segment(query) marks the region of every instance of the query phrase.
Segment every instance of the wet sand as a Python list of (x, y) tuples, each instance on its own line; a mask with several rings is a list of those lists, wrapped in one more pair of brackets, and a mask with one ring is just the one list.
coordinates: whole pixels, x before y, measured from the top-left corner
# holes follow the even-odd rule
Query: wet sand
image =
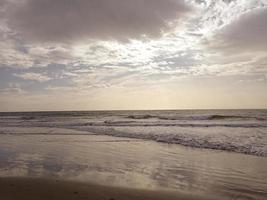
[[(88, 135), (16, 135), (9, 134), (0, 136), (0, 200), (17, 199), (15, 200), (59, 199), (140, 199), (144, 200), (148, 199), (202, 199), (207, 199), (212, 196), (212, 199), (222, 199), (227, 200), (237, 199), (266, 200), (267, 190), (267, 172), (266, 168), (267, 158), (242, 154), (204, 149), (195, 149), (178, 145), (171, 145), (142, 140), (120, 138), (108, 136)], [(131, 189), (122, 189), (124, 186)]]
[(199, 200), (203, 199), (202, 197), (189, 195), (163, 191), (154, 191), (131, 189), (103, 186), (92, 184), (70, 181), (66, 181), (53, 179), (27, 178), (0, 178), (0, 199), (7, 200), (58, 200), (62, 199), (67, 200), (130, 200)]

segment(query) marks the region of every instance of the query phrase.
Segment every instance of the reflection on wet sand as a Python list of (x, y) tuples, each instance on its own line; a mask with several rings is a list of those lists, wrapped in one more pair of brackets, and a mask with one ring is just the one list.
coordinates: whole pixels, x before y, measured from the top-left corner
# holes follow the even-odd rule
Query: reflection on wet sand
[(238, 197), (245, 199), (262, 199), (266, 198), (267, 192), (267, 159), (261, 157), (232, 153), (218, 151), (193, 149), (176, 145), (161, 144), (148, 141), (109, 137), (110, 136), (82, 135), (24, 135), (20, 136), (16, 135), (0, 135), (0, 177), (38, 177), (55, 178), (108, 185), (155, 190), (173, 190), (205, 195), (213, 195), (220, 196), (230, 199)]

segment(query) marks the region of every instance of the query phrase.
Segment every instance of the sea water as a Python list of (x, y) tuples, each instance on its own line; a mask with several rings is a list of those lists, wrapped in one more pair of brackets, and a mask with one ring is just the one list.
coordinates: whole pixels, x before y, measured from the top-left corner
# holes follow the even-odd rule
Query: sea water
[(98, 183), (98, 184), (155, 190), (174, 190), (180, 192), (192, 193), (203, 196), (214, 196), (218, 199), (267, 199), (267, 110), (203, 110), (165, 111), (135, 111), (47, 112), (7, 113), (0, 113), (0, 177), (18, 176), (31, 177), (47, 177)]

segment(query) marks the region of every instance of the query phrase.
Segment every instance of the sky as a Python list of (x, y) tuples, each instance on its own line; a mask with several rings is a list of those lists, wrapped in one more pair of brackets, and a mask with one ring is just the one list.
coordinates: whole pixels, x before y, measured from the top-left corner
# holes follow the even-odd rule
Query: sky
[(242, 109), (267, 108), (267, 0), (18, 0), (0, 0), (0, 111), (74, 110), (167, 109)]

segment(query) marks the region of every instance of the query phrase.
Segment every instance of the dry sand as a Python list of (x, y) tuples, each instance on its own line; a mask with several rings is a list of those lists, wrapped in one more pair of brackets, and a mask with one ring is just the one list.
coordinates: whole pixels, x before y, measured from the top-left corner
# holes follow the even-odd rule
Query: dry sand
[(0, 199), (3, 200), (191, 200), (195, 199), (198, 200), (203, 198), (182, 194), (178, 194), (174, 192), (169, 192), (151, 191), (132, 189), (120, 188), (104, 186), (90, 184), (77, 182), (49, 179), (23, 178), (0, 178)]

